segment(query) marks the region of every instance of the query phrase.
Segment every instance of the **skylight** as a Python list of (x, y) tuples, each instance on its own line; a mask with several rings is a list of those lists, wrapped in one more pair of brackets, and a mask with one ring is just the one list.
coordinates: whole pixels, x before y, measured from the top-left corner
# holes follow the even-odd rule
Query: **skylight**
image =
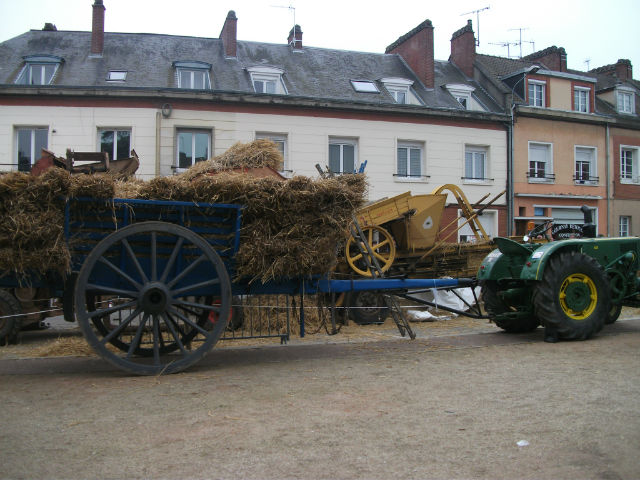
[(126, 81), (127, 71), (110, 71), (107, 78), (108, 81)]
[(350, 80), (353, 87), (357, 92), (366, 93), (379, 93), (377, 86), (372, 81), (358, 80)]

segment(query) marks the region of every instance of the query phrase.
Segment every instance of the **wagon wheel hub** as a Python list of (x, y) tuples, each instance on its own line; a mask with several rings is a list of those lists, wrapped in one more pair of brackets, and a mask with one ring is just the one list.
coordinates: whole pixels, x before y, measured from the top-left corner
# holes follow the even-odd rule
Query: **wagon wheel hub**
[(165, 311), (169, 305), (171, 297), (170, 292), (166, 285), (164, 283), (156, 282), (151, 282), (143, 287), (139, 301), (139, 305), (145, 313), (155, 315), (159, 314)]

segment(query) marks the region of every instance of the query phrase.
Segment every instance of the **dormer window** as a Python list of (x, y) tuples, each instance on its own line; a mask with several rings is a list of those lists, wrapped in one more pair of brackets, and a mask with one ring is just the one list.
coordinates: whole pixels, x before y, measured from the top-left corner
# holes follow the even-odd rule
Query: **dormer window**
[(253, 88), (256, 93), (261, 93), (287, 95), (287, 91), (282, 78), (284, 71), (280, 69), (271, 67), (251, 67), (246, 70), (250, 73)]
[(383, 78), (379, 81), (383, 83), (386, 89), (393, 98), (396, 103), (401, 104), (420, 104), (416, 97), (410, 89), (414, 82), (410, 80), (402, 78)]
[(546, 82), (533, 80), (528, 80), (528, 105), (536, 107), (545, 107)]
[(57, 70), (63, 59), (59, 57), (48, 55), (41, 55), (39, 56), (27, 56), (23, 57), (25, 61), (24, 67), (18, 76), (15, 83), (25, 85), (50, 85)]
[(579, 112), (588, 113), (591, 111), (590, 100), (592, 89), (585, 87), (574, 86), (574, 103), (573, 110)]
[(211, 69), (211, 64), (203, 62), (192, 61), (188, 62), (174, 62), (173, 66), (176, 70), (178, 88), (184, 89), (205, 90), (211, 90), (211, 85), (209, 73)]
[(480, 110), (481, 108), (478, 102), (473, 101), (472, 93), (474, 92), (475, 88), (471, 86), (464, 84), (449, 84), (444, 86), (450, 94), (451, 94), (464, 110)]
[(635, 96), (632, 90), (622, 89), (618, 88), (616, 92), (617, 102), (617, 107), (618, 113), (635, 114)]
[(365, 93), (379, 93), (379, 89), (374, 82), (366, 80), (350, 80), (351, 84), (353, 88), (356, 92)]

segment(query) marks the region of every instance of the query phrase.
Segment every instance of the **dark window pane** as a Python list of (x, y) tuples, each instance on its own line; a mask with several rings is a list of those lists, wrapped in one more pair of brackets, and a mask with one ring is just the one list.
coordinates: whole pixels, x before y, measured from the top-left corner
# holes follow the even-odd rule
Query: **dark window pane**
[(197, 89), (204, 89), (204, 73), (202, 72), (195, 72), (193, 73), (194, 77), (194, 88)]
[(127, 158), (130, 157), (130, 131), (117, 131), (117, 159)]
[(114, 148), (114, 131), (101, 131), (100, 134), (100, 151), (109, 153), (109, 158), (113, 160)]
[(178, 166), (181, 168), (187, 168), (192, 165), (192, 134), (187, 132), (183, 132), (178, 134), (178, 146), (179, 150), (178, 157)]
[(397, 174), (400, 176), (407, 176), (407, 148), (402, 147), (397, 149), (398, 161)]
[(340, 164), (340, 145), (335, 144), (331, 144), (329, 147), (329, 167), (331, 172), (336, 173), (341, 173)]
[(180, 88), (192, 88), (191, 83), (191, 71), (181, 70), (180, 73)]
[(343, 173), (353, 173), (355, 169), (355, 159), (354, 155), (355, 149), (353, 145), (343, 145)]
[(33, 160), (34, 162), (41, 157), (42, 149), (45, 148), (46, 150), (48, 143), (48, 129), (36, 129), (35, 132), (34, 146), (34, 150), (33, 154), (35, 158)]
[(195, 133), (195, 161), (197, 162), (207, 160), (209, 157), (209, 135), (205, 133)]
[(421, 157), (419, 149), (414, 148), (410, 150), (410, 172), (411, 176), (421, 176)]
[(26, 172), (30, 171), (31, 165), (31, 130), (18, 130), (18, 170), (21, 171)]

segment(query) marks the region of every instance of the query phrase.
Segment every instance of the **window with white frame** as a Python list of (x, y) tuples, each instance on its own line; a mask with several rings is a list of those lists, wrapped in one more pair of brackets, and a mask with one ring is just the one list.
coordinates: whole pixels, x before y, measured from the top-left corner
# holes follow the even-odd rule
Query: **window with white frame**
[(639, 161), (638, 161), (640, 149), (639, 147), (621, 146), (620, 151), (620, 179), (621, 183), (640, 183), (639, 170)]
[(288, 169), (287, 152), (287, 134), (282, 134), (263, 132), (257, 132), (255, 136), (256, 139), (268, 139), (274, 142), (282, 155), (283, 160), (277, 167), (278, 172), (286, 172), (291, 171)]
[(635, 114), (635, 96), (634, 91), (622, 88), (618, 88), (616, 91), (617, 109), (619, 113), (631, 114)]
[(210, 158), (211, 148), (211, 131), (207, 130), (191, 129), (177, 129), (176, 154), (176, 163), (175, 168), (181, 169), (190, 167), (196, 163)]
[(112, 82), (123, 82), (126, 80), (127, 74), (129, 72), (122, 70), (114, 70), (109, 72), (107, 77), (107, 81)]
[(379, 93), (379, 89), (374, 82), (367, 80), (349, 80), (354, 90), (361, 93)]
[(622, 237), (627, 237), (631, 235), (631, 217), (629, 216), (620, 216), (619, 219), (619, 236)]
[(396, 103), (401, 104), (418, 104), (420, 103), (411, 91), (411, 86), (415, 83), (411, 80), (403, 78), (391, 77), (387, 77), (380, 80), (383, 84)]
[(528, 80), (528, 103), (530, 106), (541, 107), (545, 107), (545, 97), (546, 83), (541, 81), (532, 80)]
[[(498, 235), (498, 212), (495, 210), (484, 210), (481, 215), (477, 217), (477, 219), (488, 236), (492, 238)], [(458, 241), (461, 243), (473, 243), (477, 242), (477, 239), (469, 224), (464, 217), (462, 210), (458, 210), (458, 223), (459, 227), (458, 234)]]
[(98, 136), (99, 148), (101, 152), (107, 152), (110, 160), (115, 160), (130, 157), (131, 147), (131, 129), (98, 129)]
[(396, 179), (414, 179), (419, 180), (425, 178), (423, 171), (423, 144), (416, 142), (399, 141), (397, 147), (397, 164)]
[(458, 102), (465, 110), (470, 110), (478, 108), (472, 106), (472, 93), (476, 89), (468, 85), (460, 84), (447, 84), (445, 86), (448, 91)]
[(596, 175), (596, 149), (593, 147), (575, 147), (575, 175), (574, 179), (576, 184), (585, 184), (592, 185), (598, 183), (598, 178)]
[(488, 168), (487, 161), (487, 148), (478, 146), (465, 146), (464, 180), (479, 181), (487, 181), (487, 172)]
[(48, 147), (48, 127), (21, 127), (16, 129), (16, 143), (17, 147), (16, 154), (16, 163), (19, 171), (24, 172), (29, 172), (32, 166), (41, 156), (41, 150)]
[(19, 74), (15, 82), (16, 84), (31, 85), (50, 85), (59, 66), (64, 60), (60, 57), (49, 55), (30, 55), (24, 57), (25, 65)]
[(574, 87), (574, 111), (582, 112), (587, 113), (590, 111), (589, 108), (590, 89), (582, 87)]
[(286, 95), (287, 91), (283, 81), (283, 77), (284, 71), (277, 68), (256, 66), (258, 67), (251, 67), (247, 69), (251, 77), (252, 84), (255, 92), (260, 93)]
[(333, 137), (329, 139), (329, 167), (330, 171), (336, 174), (351, 173), (355, 173), (357, 153), (357, 141), (353, 139), (349, 139)]
[(205, 62), (191, 61), (180, 61), (172, 63), (176, 71), (178, 88), (184, 89), (205, 90), (210, 90), (211, 86), (210, 75), (211, 65)]
[(529, 166), (527, 174), (528, 180), (531, 183), (549, 183), (554, 181), (552, 158), (552, 144), (548, 143), (533, 142), (529, 142), (528, 147), (528, 162)]

